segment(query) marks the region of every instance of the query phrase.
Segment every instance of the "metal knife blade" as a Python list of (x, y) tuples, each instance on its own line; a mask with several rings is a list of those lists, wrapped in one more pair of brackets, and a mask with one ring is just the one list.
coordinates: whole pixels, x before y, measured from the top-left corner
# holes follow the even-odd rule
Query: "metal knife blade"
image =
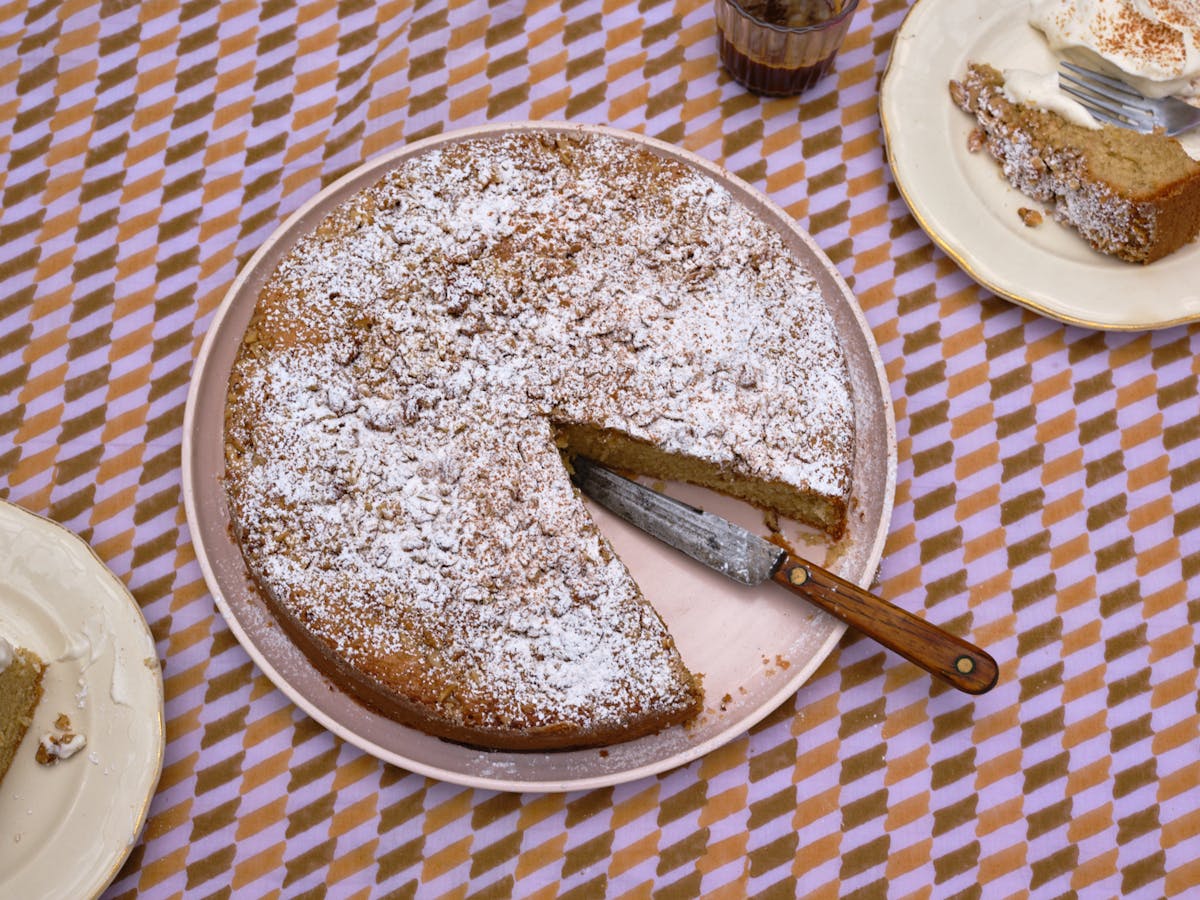
[(638, 528), (732, 579), (750, 586), (770, 580), (806, 599), (958, 689), (973, 694), (985, 693), (996, 684), (999, 673), (995, 660), (980, 648), (824, 569), (790, 553), (735, 524), (622, 477), (587, 458), (573, 458), (573, 481), (584, 493)]
[(757, 585), (769, 579), (787, 554), (780, 547), (725, 519), (679, 501), (623, 477), (585, 457), (574, 457), (572, 480), (581, 491), (620, 517), (653, 536), (734, 580), (747, 585)]

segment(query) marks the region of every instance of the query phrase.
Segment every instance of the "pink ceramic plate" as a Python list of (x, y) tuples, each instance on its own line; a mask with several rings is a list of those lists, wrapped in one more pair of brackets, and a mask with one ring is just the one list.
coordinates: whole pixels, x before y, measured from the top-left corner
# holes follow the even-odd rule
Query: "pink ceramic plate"
[[(405, 769), (463, 785), (505, 790), (560, 791), (608, 786), (661, 772), (695, 759), (739, 736), (793, 694), (834, 647), (846, 627), (771, 584), (748, 589), (722, 578), (597, 509), (596, 518), (641, 587), (668, 624), (690, 669), (704, 674), (707, 709), (695, 724), (600, 750), (541, 753), (487, 752), (448, 743), (374, 714), (332, 687), (279, 629), (253, 589), (231, 532), (221, 483), (223, 415), (227, 377), (261, 285), (300, 234), (309, 232), (335, 207), (407, 158), (462, 139), (532, 130), (600, 132), (634, 143), (707, 173), (773, 227), (816, 278), (838, 326), (850, 364), (857, 415), (855, 493), (848, 535), (833, 548), (791, 526), (784, 528), (800, 550), (850, 580), (869, 586), (877, 571), (892, 509), (896, 464), (895, 428), (886, 377), (871, 332), (849, 289), (828, 259), (780, 208), (745, 183), (716, 166), (671, 145), (612, 129), (564, 124), (524, 123), (473, 128), (421, 141), (363, 165), (307, 202), (257, 252), (231, 287), (210, 328), (193, 375), (184, 424), (183, 471), (185, 502), (196, 553), (219, 610), (251, 657), (283, 692), (324, 726), (365, 751)], [(761, 515), (745, 505), (682, 485), (676, 494), (765, 533)]]

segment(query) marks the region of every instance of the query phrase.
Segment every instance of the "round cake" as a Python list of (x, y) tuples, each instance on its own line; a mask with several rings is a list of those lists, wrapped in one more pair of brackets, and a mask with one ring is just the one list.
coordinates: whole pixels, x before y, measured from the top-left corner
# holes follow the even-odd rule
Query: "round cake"
[(236, 537), (254, 579), (291, 639), (343, 690), (385, 715), (444, 738), (497, 749), (551, 749), (616, 743), (686, 722), (701, 710), (702, 691), (664, 626), (594, 523), (568, 477), (571, 452), (639, 473), (704, 484), (839, 536), (844, 528), (854, 447), (854, 415), (847, 368), (833, 320), (814, 282), (777, 234), (705, 172), (609, 134), (549, 129), (462, 139), (407, 159), (296, 242), (261, 291), (231, 375), (226, 410), (225, 483)]

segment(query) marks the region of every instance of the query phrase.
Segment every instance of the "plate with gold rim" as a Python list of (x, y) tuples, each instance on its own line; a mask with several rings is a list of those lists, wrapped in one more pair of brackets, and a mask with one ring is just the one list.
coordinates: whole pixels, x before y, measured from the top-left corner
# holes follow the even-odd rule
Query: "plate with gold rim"
[[(849, 361), (857, 418), (855, 485), (848, 535), (832, 548), (793, 527), (784, 532), (815, 558), (863, 585), (875, 578), (890, 523), (896, 468), (895, 429), (887, 378), (868, 324), (842, 277), (815, 244), (775, 203), (718, 167), (672, 145), (613, 129), (564, 123), (517, 123), (470, 129), (423, 140), (369, 162), (314, 197), (286, 221), (247, 264), (218, 309), (195, 368), (185, 414), (183, 448), (184, 499), (197, 556), (217, 606), (242, 646), (277, 687), (324, 726), (369, 754), (413, 772), (467, 786), (514, 791), (565, 791), (613, 785), (673, 769), (732, 741), (791, 697), (835, 647), (846, 626), (769, 585), (745, 589), (694, 563), (593, 506), (594, 518), (672, 633), (688, 667), (704, 674), (706, 709), (694, 723), (602, 749), (537, 752), (487, 751), (449, 743), (377, 715), (333, 687), (277, 625), (255, 589), (233, 537), (222, 484), (224, 407), (229, 374), (261, 286), (294, 242), (353, 194), (375, 183), (390, 169), (419, 154), (463, 140), (532, 131), (606, 134), (691, 166), (709, 176), (780, 233), (786, 245), (812, 273), (830, 309)], [(673, 486), (681, 496), (766, 533), (761, 512), (694, 487)]]
[[(1075, 231), (1046, 215), (1039, 227), (1026, 227), (1017, 210), (1040, 206), (1008, 184), (987, 151), (969, 152), (967, 139), (976, 122), (950, 102), (948, 83), (963, 76), (969, 62), (985, 62), (999, 69), (1014, 68), (1053, 73), (1058, 61), (1039, 32), (1027, 23), (1027, 0), (917, 0), (898, 30), (880, 89), (880, 113), (891, 170), (897, 187), (922, 229), (973, 279), (996, 294), (1043, 315), (1070, 324), (1105, 330), (1151, 330), (1200, 320), (1200, 240), (1146, 266), (1128, 263), (1092, 250)], [(1200, 133), (1194, 137), (1200, 154)]]
[[(10, 503), (0, 502), (0, 636), (39, 655), (47, 665), (43, 680), (43, 696), (11, 767), (0, 784), (0, 897), (86, 898), (99, 896), (115, 877), (141, 834), (161, 772), (164, 752), (163, 681), (153, 638), (134, 597), (82, 539), (60, 525)], [(42, 736), (62, 733), (55, 725), (60, 715), (68, 716), (71, 732), (85, 736), (87, 745), (75, 755), (47, 768), (34, 759)]]

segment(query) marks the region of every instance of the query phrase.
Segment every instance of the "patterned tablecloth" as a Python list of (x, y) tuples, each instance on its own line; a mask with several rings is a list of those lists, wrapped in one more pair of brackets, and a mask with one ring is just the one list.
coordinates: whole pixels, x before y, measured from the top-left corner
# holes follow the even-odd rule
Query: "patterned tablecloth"
[[(833, 75), (801, 100), (756, 98), (719, 70), (710, 5), (702, 0), (367, 2), (15, 2), (0, 21), (0, 495), (79, 532), (132, 590), (153, 630), (164, 667), (168, 740), (164, 771), (145, 831), (108, 893), (111, 897), (234, 896), (789, 895), (1158, 897), (1200, 891), (1200, 404), (1200, 326), (1124, 335), (1066, 327), (991, 296), (934, 247), (906, 210), (886, 166), (877, 111), (877, 85), (906, 2), (864, 3)], [(243, 263), (293, 209), (361, 161), (423, 135), (486, 122), (527, 118), (606, 123), (671, 141), (725, 166), (767, 193), (810, 231), (857, 293), (884, 357), (898, 420), (899, 482), (880, 583), (886, 596), (986, 646), (1001, 663), (1001, 685), (978, 700), (947, 690), (870, 641), (850, 635), (794, 699), (725, 748), (674, 772), (608, 789), (553, 795), (492, 793), (436, 782), (381, 763), (328, 733), (294, 706), (255, 668), (216, 611), (193, 554), (181, 497), (181, 422), (192, 365), (215, 309)]]

